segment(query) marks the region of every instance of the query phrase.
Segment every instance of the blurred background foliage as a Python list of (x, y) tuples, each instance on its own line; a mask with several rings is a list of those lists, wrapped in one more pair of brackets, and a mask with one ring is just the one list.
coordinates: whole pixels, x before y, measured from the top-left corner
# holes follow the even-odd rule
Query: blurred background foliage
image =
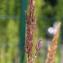
[[(36, 0), (37, 3), (36, 3), (36, 16), (37, 16), (37, 26), (38, 26), (39, 32), (38, 32), (38, 36), (41, 37), (46, 40), (46, 39), (50, 39), (50, 38), (52, 39), (51, 36), (47, 33), (47, 31), (49, 27), (52, 27), (53, 25), (56, 21), (60, 21), (62, 23), (61, 25), (60, 36), (58, 41), (59, 43), (58, 43), (58, 50), (57, 50), (57, 55), (56, 55), (56, 63), (60, 63), (61, 62), (61, 50), (60, 49), (62, 48), (60, 46), (62, 46), (63, 43), (63, 9), (62, 6), (63, 6), (63, 0), (41, 0), (39, 1), (39, 0)], [(42, 53), (43, 56), (41, 58), (47, 57), (45, 55), (48, 53), (45, 53), (47, 49), (45, 49), (45, 52)], [(47, 41), (44, 41), (44, 44), (42, 45), (47, 44)], [(41, 62), (44, 63), (45, 60)], [(46, 47), (45, 45), (44, 47)], [(44, 51), (44, 50), (43, 50)], [(44, 56), (44, 57), (43, 57)]]
[[(35, 1), (39, 3), (36, 3), (36, 8), (37, 12), (36, 10), (37, 14), (36, 12), (38, 18), (37, 19), (37, 23), (39, 31), (39, 36), (41, 36), (45, 38), (46, 36), (46, 32), (48, 28), (53, 26), (54, 22), (58, 21), (62, 22), (60, 23), (63, 23), (63, 10), (62, 6), (63, 4), (63, 0), (54, 0), (56, 1), (52, 0), (42, 0), (38, 1), (40, 0)], [(62, 24), (60, 33), (62, 38), (63, 35), (63, 28), (62, 30), (63, 25), (63, 24)], [(52, 1), (52, 5), (51, 2), (50, 1)], [(53, 3), (56, 2), (55, 4)]]
[(0, 63), (18, 63), (19, 59), (19, 57), (18, 52), (19, 54), (18, 49), (19, 35), (19, 22), (20, 8), (20, 0), (0, 0)]
[[(16, 62), (20, 60), (16, 58), (19, 58), (18, 51), (19, 34), (19, 16), (21, 11), (20, 10), (20, 4), (21, 4), (20, 0), (0, 0), (0, 61), (1, 61), (0, 63), (18, 63)], [(59, 40), (60, 38), (58, 46), (57, 54), (56, 57), (57, 55), (56, 59), (56, 63), (60, 63), (61, 57), (60, 47), (59, 47), (63, 42), (63, 0), (55, 0), (55, 1), (53, 0), (54, 2), (51, 3), (52, 0), (40, 0), (36, 0), (36, 13), (37, 23), (38, 33), (38, 37), (40, 37), (44, 39), (47, 39), (47, 29), (52, 26), (54, 22), (59, 21), (61, 21), (62, 24), (60, 33), (60, 37)], [(41, 50), (42, 53), (40, 54), (43, 56), (39, 57), (40, 59), (40, 63), (42, 62), (44, 63), (45, 60), (44, 60), (46, 53), (47, 55), (46, 49), (47, 51), (46, 45), (44, 45), (44, 49)], [(46, 41), (44, 41), (44, 44), (46, 44)], [(53, 3), (55, 4), (52, 4)]]

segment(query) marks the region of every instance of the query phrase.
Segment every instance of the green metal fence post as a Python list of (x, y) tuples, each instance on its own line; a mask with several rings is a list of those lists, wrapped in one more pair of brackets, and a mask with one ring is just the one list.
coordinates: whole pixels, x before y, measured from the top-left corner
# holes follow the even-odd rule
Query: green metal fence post
[(19, 44), (20, 56), (20, 63), (24, 63), (25, 51), (25, 46), (24, 48), (25, 44), (25, 33), (26, 21), (26, 17), (25, 12), (27, 8), (27, 0), (21, 0), (21, 7), (20, 20), (20, 40)]

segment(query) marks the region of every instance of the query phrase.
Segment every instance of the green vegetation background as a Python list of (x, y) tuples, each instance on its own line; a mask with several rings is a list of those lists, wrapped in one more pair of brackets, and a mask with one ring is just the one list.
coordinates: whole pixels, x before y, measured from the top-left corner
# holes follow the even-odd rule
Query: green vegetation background
[[(12, 63), (13, 60), (14, 62), (14, 57), (17, 55), (13, 54), (15, 55), (12, 54), (16, 52), (17, 54), (16, 49), (18, 50), (18, 46), (17, 48), (18, 44), (17, 46), (19, 39), (18, 41), (19, 37), (18, 39), (19, 27), (19, 21), (20, 11), (21, 13), (20, 8), (20, 3), (21, 5), (20, 0), (1, 0), (0, 3), (0, 54), (1, 52), (0, 56), (2, 56), (2, 59), (0, 59), (1, 63), (5, 63), (6, 60), (7, 62), (8, 63)], [(47, 16), (45, 16), (47, 15), (50, 13), (54, 12), (56, 10), (57, 13), (52, 17), (56, 20), (55, 21), (61, 21), (63, 23), (63, 0), (58, 0), (58, 4), (57, 5), (53, 10), (50, 5), (47, 4), (47, 5), (44, 9), (42, 8), (45, 4), (44, 0), (36, 0), (36, 13), (37, 11), (36, 15), (37, 19), (37, 24), (39, 31), (39, 37), (41, 37), (45, 38), (46, 34), (45, 36), (46, 32), (45, 34), (44, 30), (45, 32), (47, 28), (51, 26), (50, 25), (54, 22), (54, 20), (50, 19), (47, 19)], [(57, 58), (58, 58), (56, 63), (60, 63), (61, 55), (59, 51), (61, 49), (58, 48), (57, 54)], [(61, 38), (61, 36), (63, 33), (63, 32), (61, 29), (60, 36)], [(3, 58), (4, 54), (6, 54), (5, 58), (4, 56)], [(59, 42), (60, 45), (61, 41), (61, 39)], [(43, 13), (47, 14), (45, 15), (43, 15), (45, 14)], [(63, 28), (63, 24), (62, 25)], [(4, 46), (5, 44), (5, 48)], [(13, 18), (10, 18), (11, 17)], [(4, 52), (6, 53), (3, 53)]]
[[(57, 42), (59, 42), (58, 45), (57, 53), (56, 58), (56, 63), (60, 63), (61, 59), (61, 56), (60, 47), (62, 43), (61, 37), (62, 38), (63, 33), (62, 29), (63, 31), (63, 0), (57, 0), (58, 2), (58, 3), (54, 8), (50, 7), (52, 6), (47, 3), (47, 4), (43, 1), (45, 0), (39, 0), (41, 1), (37, 0), (36, 1), (36, 15), (38, 19), (37, 20), (37, 25), (39, 30), (38, 34), (39, 32), (39, 37), (45, 38), (46, 36), (46, 29), (47, 31), (48, 27), (52, 27), (51, 26), (54, 22), (59, 21), (62, 23), (60, 33), (59, 41)], [(52, 13), (54, 13), (56, 10), (56, 14), (53, 14), (52, 18), (48, 18), (47, 16)], [(44, 55), (46, 54), (44, 53), (43, 53)], [(45, 4), (46, 4), (46, 5), (45, 6)], [(42, 57), (41, 58), (42, 60)]]

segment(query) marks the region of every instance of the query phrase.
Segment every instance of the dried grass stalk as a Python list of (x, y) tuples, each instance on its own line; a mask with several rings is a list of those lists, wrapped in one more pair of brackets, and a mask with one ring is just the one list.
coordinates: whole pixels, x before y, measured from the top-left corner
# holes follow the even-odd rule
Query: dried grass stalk
[(26, 33), (26, 46), (25, 44), (26, 48), (27, 59), (27, 63), (33, 63), (32, 51), (33, 43), (33, 35), (35, 27), (36, 22), (34, 12), (35, 5), (35, 1), (33, 0), (29, 0), (29, 6), (28, 11), (30, 12), (27, 12), (27, 24), (26, 28), (27, 26)]
[(55, 63), (55, 60), (56, 52), (58, 45), (58, 41), (59, 35), (60, 31), (59, 33), (61, 24), (60, 22), (57, 22), (55, 27), (56, 31), (53, 38), (51, 45), (48, 47), (48, 52), (47, 57), (45, 63)]

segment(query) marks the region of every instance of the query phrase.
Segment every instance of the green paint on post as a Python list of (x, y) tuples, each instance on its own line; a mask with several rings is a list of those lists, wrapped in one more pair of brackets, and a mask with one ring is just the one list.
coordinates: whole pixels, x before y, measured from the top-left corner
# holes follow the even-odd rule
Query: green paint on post
[(24, 48), (25, 44), (25, 34), (26, 22), (26, 16), (25, 12), (27, 8), (27, 0), (21, 0), (21, 7), (20, 20), (20, 34), (19, 32), (20, 38), (19, 47), (20, 53), (19, 51), (20, 55), (20, 63), (26, 63), (24, 62), (25, 60), (25, 46)]

